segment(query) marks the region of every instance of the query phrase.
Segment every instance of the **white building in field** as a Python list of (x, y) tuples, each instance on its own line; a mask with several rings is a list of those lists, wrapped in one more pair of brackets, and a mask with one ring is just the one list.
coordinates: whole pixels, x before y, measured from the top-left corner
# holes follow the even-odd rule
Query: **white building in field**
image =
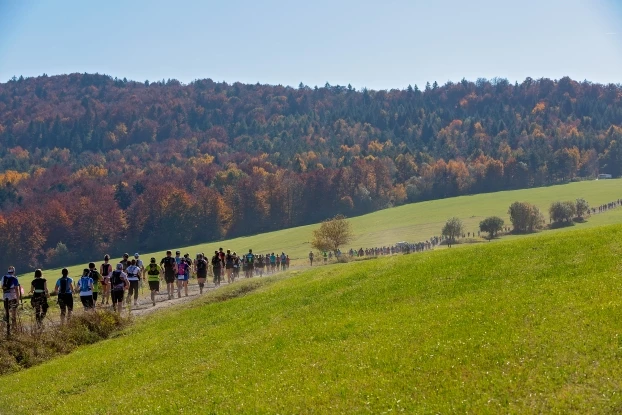
[(597, 180), (606, 179), (612, 179), (612, 175), (610, 174), (599, 174)]

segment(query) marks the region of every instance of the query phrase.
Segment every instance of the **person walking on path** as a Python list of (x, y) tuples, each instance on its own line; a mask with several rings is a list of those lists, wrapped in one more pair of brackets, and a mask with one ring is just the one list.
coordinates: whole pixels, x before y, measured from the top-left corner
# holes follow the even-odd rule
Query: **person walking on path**
[(96, 264), (91, 262), (88, 266), (89, 268), (89, 275), (93, 280), (93, 303), (96, 307), (98, 298), (98, 294), (100, 290), (100, 286), (102, 285), (102, 278), (100, 274), (96, 269)]
[(127, 274), (123, 270), (123, 263), (118, 263), (116, 269), (116, 270), (112, 272), (111, 277), (111, 293), (113, 309), (119, 313), (121, 313), (123, 304), (124, 291), (128, 289), (130, 284), (127, 278)]
[(17, 308), (20, 297), (19, 283), (15, 275), (15, 268), (11, 266), (7, 269), (7, 274), (3, 276), (0, 285), (2, 286), (4, 307), (5, 311), (5, 319), (7, 326), (7, 336), (10, 335), (11, 325), (13, 326), (13, 330), (15, 330), (17, 326)]
[(85, 310), (86, 311), (90, 310), (94, 308), (93, 295), (93, 287), (94, 283), (92, 278), (90, 276), (90, 269), (84, 269), (82, 277), (78, 280), (77, 284), (77, 288), (79, 292), (80, 299)]
[(152, 303), (154, 307), (156, 305), (155, 298), (156, 293), (159, 292), (160, 277), (162, 270), (160, 266), (156, 262), (156, 258), (151, 258), (150, 264), (148, 265), (146, 270), (151, 297)]
[(175, 279), (177, 271), (177, 264), (176, 260), (172, 256), (172, 252), (167, 250), (166, 257), (161, 260), (160, 266), (163, 266), (165, 283), (167, 284), (168, 299), (171, 300), (173, 295)]
[(127, 304), (130, 305), (133, 297), (134, 301), (134, 306), (138, 306), (138, 298), (140, 281), (142, 277), (141, 269), (137, 265), (135, 259), (132, 259), (126, 271), (128, 280), (130, 285), (129, 286), (127, 301)]
[(36, 324), (39, 329), (43, 327), (43, 321), (49, 307), (47, 299), (49, 295), (46, 278), (43, 278), (42, 270), (36, 269), (34, 274), (34, 278), (31, 283), (31, 288), (30, 293), (32, 293), (31, 301), (31, 305), (35, 313)]
[(100, 267), (100, 271), (102, 286), (102, 294), (101, 305), (107, 304), (108, 306), (111, 292), (110, 281), (110, 277), (113, 270), (111, 264), (109, 263), (110, 257), (106, 254), (104, 257), (104, 263)]
[(204, 259), (202, 254), (199, 255), (196, 261), (196, 272), (199, 288), (200, 294), (202, 294), (207, 277), (208, 267), (207, 261)]
[(70, 321), (73, 310), (73, 294), (74, 288), (73, 283), (73, 279), (69, 277), (68, 269), (63, 268), (61, 272), (62, 276), (57, 280), (54, 291), (57, 295), (57, 299), (61, 312), (61, 325)]

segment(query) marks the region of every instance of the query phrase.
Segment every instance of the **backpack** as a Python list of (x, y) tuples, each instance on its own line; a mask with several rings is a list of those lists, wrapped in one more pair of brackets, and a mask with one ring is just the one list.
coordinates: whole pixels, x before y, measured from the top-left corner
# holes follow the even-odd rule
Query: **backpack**
[(91, 287), (89, 287), (89, 277), (86, 277), (82, 276), (80, 282), (80, 292), (86, 292), (91, 290)]
[(170, 257), (165, 257), (163, 260), (164, 267), (169, 270), (173, 268), (173, 264), (177, 263), (176, 262), (174, 258)]
[(111, 271), (111, 267), (112, 268), (110, 263), (106, 264), (102, 264), (102, 269), (103, 273), (102, 276), (106, 277), (110, 275)]
[(230, 266), (233, 265), (233, 256), (229, 254), (227, 254), (226, 259), (226, 264)]
[(178, 265), (178, 275), (186, 275), (187, 269), (188, 271), (188, 266), (186, 262), (185, 261), (181, 261)]
[(212, 257), (212, 262), (213, 268), (220, 268), (220, 260), (218, 255), (214, 255), (213, 259)]
[(89, 277), (93, 279), (93, 283), (96, 284), (99, 282), (100, 278), (100, 273), (95, 270), (91, 270), (89, 274)]
[(123, 278), (120, 276), (122, 275), (121, 271), (116, 271), (112, 272), (111, 282), (113, 287), (122, 284), (124, 284)]
[(13, 287), (13, 276), (9, 275), (5, 275), (3, 278), (2, 283), (2, 287), (3, 293), (7, 293), (11, 291)]
[(197, 261), (197, 271), (205, 271), (206, 269), (206, 265), (207, 265), (205, 260), (203, 259), (201, 259)]
[(148, 275), (159, 275), (159, 272), (157, 268), (157, 264), (151, 263), (147, 272)]
[(60, 279), (59, 290), (59, 294), (68, 294), (69, 292), (68, 287), (69, 289), (69, 281), (68, 283), (69, 278), (67, 277), (61, 277)]
[(249, 264), (253, 264), (254, 260), (254, 255), (249, 253), (249, 254), (246, 255), (247, 263)]

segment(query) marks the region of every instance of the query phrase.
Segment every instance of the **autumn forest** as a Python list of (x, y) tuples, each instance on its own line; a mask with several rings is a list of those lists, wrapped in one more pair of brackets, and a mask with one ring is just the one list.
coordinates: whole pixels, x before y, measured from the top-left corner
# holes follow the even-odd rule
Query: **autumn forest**
[(50, 267), (111, 252), (157, 250), (317, 222), (339, 213), (352, 216), (400, 204), (459, 195), (539, 186), (588, 178), (604, 173), (622, 175), (622, 87), (570, 80), (529, 79), (513, 84), (501, 79), (416, 86), (387, 91), (357, 90), (350, 86), (292, 87), (220, 83), (207, 79), (184, 85), (175, 80), (135, 82), (96, 74), (73, 74), (62, 76), (13, 79), (0, 85), (0, 256), (4, 264), (10, 262), (24, 270), (39, 266)]

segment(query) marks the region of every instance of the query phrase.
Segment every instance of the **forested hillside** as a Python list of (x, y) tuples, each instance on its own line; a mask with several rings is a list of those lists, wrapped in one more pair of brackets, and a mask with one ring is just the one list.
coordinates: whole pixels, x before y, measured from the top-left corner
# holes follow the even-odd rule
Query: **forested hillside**
[(338, 213), (352, 215), (414, 201), (473, 193), (538, 186), (606, 173), (619, 177), (622, 169), (622, 87), (570, 80), (529, 79), (513, 85), (503, 80), (452, 83), (387, 91), (358, 91), (350, 87), (326, 85), (320, 88), (218, 83), (203, 79), (184, 86), (175, 80), (138, 83), (102, 75), (74, 74), (65, 76), (14, 79), (0, 86), (0, 260), (23, 267), (50, 266), (74, 259), (80, 254), (99, 255), (111, 248), (156, 249), (310, 223)]

